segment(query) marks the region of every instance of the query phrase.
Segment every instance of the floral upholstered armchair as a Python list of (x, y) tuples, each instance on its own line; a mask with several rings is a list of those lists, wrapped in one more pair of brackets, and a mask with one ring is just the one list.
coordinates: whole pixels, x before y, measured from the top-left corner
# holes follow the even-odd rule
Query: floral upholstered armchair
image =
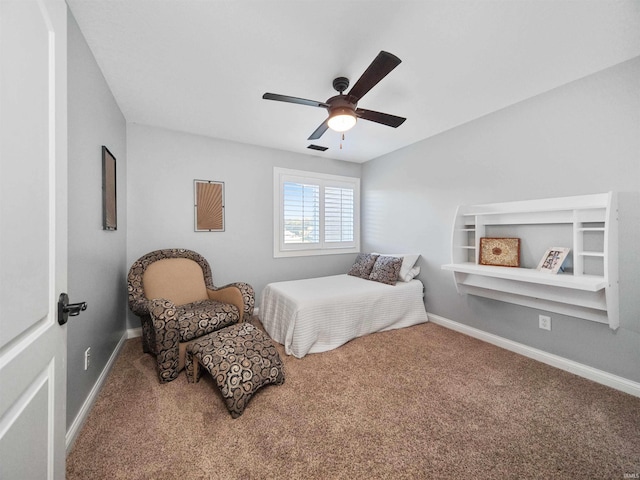
[(194, 251), (183, 249), (163, 249), (146, 254), (133, 263), (128, 275), (128, 294), (129, 308), (141, 318), (143, 351), (156, 356), (159, 380), (163, 383), (173, 380), (183, 368), (187, 342), (233, 324), (249, 320), (254, 311), (255, 297), (253, 288), (248, 283), (238, 282), (219, 287), (214, 287), (210, 265), (206, 259)]

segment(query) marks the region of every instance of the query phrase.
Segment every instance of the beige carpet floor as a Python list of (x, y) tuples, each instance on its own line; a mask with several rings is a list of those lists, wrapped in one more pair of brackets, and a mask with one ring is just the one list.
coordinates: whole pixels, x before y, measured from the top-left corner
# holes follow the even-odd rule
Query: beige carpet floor
[(196, 384), (188, 384), (184, 375), (164, 386), (158, 383), (152, 356), (142, 353), (140, 338), (127, 341), (67, 459), (67, 479), (424, 479), (624, 479), (640, 474), (640, 399), (595, 383), (430, 323), (399, 330), (374, 334), (352, 341), (334, 351), (308, 355), (302, 359), (285, 356), (282, 346), (278, 346), (286, 368), (285, 385), (265, 387), (256, 394), (240, 419), (231, 419), (209, 375)]

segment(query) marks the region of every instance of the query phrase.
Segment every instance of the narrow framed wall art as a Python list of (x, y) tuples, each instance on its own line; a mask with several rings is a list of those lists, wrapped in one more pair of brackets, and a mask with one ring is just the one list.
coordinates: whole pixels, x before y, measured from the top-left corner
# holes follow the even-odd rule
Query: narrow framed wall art
[(225, 230), (225, 216), (224, 212), (225, 208), (224, 199), (224, 182), (216, 181), (198, 180), (194, 180), (194, 205), (195, 227), (195, 232), (221, 232)]
[(106, 146), (102, 146), (102, 170), (103, 176), (102, 183), (103, 205), (103, 230), (117, 230), (117, 219), (116, 176), (116, 159)]

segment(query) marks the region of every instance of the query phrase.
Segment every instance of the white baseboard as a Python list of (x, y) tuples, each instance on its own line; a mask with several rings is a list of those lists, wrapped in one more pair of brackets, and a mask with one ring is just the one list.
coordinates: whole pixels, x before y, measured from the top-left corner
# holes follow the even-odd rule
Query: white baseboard
[(99, 377), (90, 392), (73, 422), (66, 433), (66, 451), (69, 452), (81, 428), (89, 414), (98, 395), (126, 340), (129, 338), (126, 331), (116, 346)]
[(129, 339), (139, 337), (142, 335), (142, 329), (143, 328), (140, 327), (136, 328), (128, 329), (126, 333), (127, 335), (127, 339)]
[(579, 376), (635, 396), (640, 398), (640, 383), (618, 376), (556, 355), (474, 328), (434, 314), (428, 313), (428, 319), (434, 323), (497, 346), (572, 373)]

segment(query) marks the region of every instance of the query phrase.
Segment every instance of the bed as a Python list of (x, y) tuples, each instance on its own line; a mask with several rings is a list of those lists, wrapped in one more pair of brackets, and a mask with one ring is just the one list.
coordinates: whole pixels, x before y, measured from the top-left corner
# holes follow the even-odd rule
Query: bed
[(423, 284), (416, 278), (406, 282), (400, 281), (391, 285), (347, 274), (272, 283), (268, 284), (262, 292), (259, 316), (265, 329), (275, 341), (284, 345), (286, 354), (301, 358), (310, 353), (317, 353), (334, 349), (355, 338), (376, 332), (401, 328), (427, 322), (427, 316), (423, 300)]

